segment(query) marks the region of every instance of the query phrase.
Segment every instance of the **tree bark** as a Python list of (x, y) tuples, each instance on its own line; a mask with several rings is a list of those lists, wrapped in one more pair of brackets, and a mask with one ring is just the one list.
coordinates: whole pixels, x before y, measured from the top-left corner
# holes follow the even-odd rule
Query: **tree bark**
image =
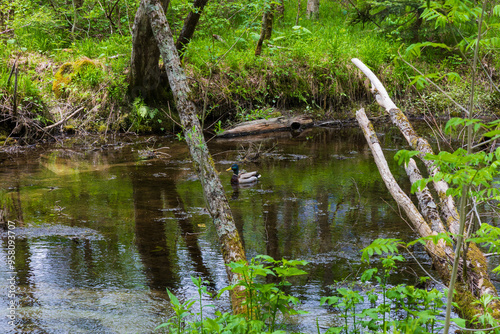
[(319, 17), (319, 0), (309, 0), (307, 1), (307, 5), (306, 14), (308, 19), (310, 19), (317, 20)]
[(275, 5), (271, 4), (268, 10), (265, 11), (263, 15), (261, 33), (259, 40), (258, 40), (255, 52), (255, 56), (260, 56), (262, 51), (262, 46), (264, 41), (270, 39), (270, 38), (272, 34), (272, 29), (274, 17), (274, 11)]
[[(156, 100), (160, 97), (159, 88), (161, 80), (161, 71), (159, 64), (160, 52), (156, 43), (150, 23), (142, 5), (140, 5), (136, 13), (133, 28), (133, 35), (131, 59), (131, 65), (129, 77), (129, 95), (133, 98), (140, 97), (146, 101)], [(163, 0), (162, 3), (164, 12), (168, 8), (169, 0)]]
[(182, 60), (185, 49), (187, 45), (191, 39), (194, 33), (195, 29), (200, 17), (203, 10), (208, 1), (209, 0), (195, 0), (193, 6), (193, 10), (188, 15), (185, 20), (184, 25), (178, 38), (176, 43), (176, 47), (179, 53), (181, 61)]
[(419, 32), (423, 22), (422, 13), (423, 13), (423, 9), (417, 8), (415, 11), (415, 15), (416, 15), (414, 24), (413, 25), (411, 29), (412, 29), (413, 39), (412, 37), (412, 42), (414, 43), (418, 43), (420, 40)]
[[(426, 221), (430, 224), (432, 231), (439, 233), (445, 233), (446, 229), (441, 219), (435, 203), (430, 191), (427, 186), (422, 190), (415, 192), (420, 206), (420, 209)], [(409, 164), (404, 167), (412, 185), (423, 178), (414, 160), (410, 159)]]
[[(470, 304), (472, 300), (487, 294), (497, 297), (497, 292), (489, 277), (487, 269), (487, 262), (483, 254), (475, 244), (471, 243), (466, 261), (459, 259), (461, 273), (458, 277), (463, 278), (464, 265), (469, 276), (464, 278), (456, 288), (458, 294), (457, 303), (467, 317), (472, 317), (482, 311)], [(434, 175), (439, 170), (429, 160), (423, 159), (426, 153), (433, 153), (429, 143), (424, 139), (419, 137), (404, 114), (398, 109), (377, 77), (358, 59), (352, 59), (353, 63), (369, 78), (372, 84), (372, 91), (377, 101), (389, 114), (393, 123), (398, 126), (412, 148), (421, 152), (418, 156), (424, 163), (430, 175)], [(433, 183), (441, 201), (439, 209), (443, 220), (447, 222), (447, 230), (452, 233), (458, 230), (459, 217), (452, 197), (445, 195), (449, 185), (443, 181)], [(414, 226), (422, 237), (429, 236), (427, 226), (432, 225), (431, 234), (440, 233), (445, 225), (439, 222), (432, 211), (427, 211), (426, 215), (431, 223), (420, 219), (421, 214), (415, 215), (414, 211), (405, 209)], [(449, 246), (443, 247), (444, 254), (439, 251), (437, 259), (433, 254), (433, 250), (427, 242), (427, 248), (443, 280), (447, 282), (450, 277), (450, 260), (454, 258), (454, 250)], [(414, 174), (409, 178), (414, 180), (418, 179), (420, 173), (415, 172), (416, 165), (412, 162), (407, 169), (407, 173)], [(417, 195), (421, 201), (421, 206), (433, 204), (424, 198), (428, 195)], [(381, 172), (384, 182), (392, 184), (395, 180), (390, 178)], [(407, 204), (401, 204), (399, 194), (392, 194), (396, 201), (404, 208)], [(370, 142), (376, 136), (374, 130), (372, 135), (366, 139)], [(500, 303), (495, 300), (493, 307), (500, 307)], [(441, 259), (446, 259), (446, 263), (440, 263)], [(424, 221), (427, 227), (422, 227)], [(498, 311), (494, 316), (499, 317)], [(363, 126), (358, 117), (358, 122)], [(377, 155), (372, 151), (375, 158)]]
[(297, 0), (297, 12), (295, 24), (297, 26), (299, 23), (301, 8), (301, 0)]
[[(141, 4), (150, 20), (152, 29), (165, 65), (171, 88), (184, 131), (184, 135), (190, 151), (196, 172), (202, 184), (204, 196), (208, 210), (215, 225), (225, 264), (235, 261), (246, 260), (244, 250), (226, 197), (212, 158), (208, 150), (198, 118), (196, 107), (189, 97), (191, 93), (186, 76), (181, 66), (180, 61), (170, 28), (166, 20), (164, 12), (159, 0), (142, 0)], [(242, 290), (232, 293), (231, 300), (234, 312), (241, 311), (241, 301), (238, 297)], [(228, 267), (225, 267), (231, 284), (235, 283), (241, 278), (237, 275), (233, 274)]]
[(285, 9), (284, 0), (278, 0), (278, 4), (276, 10), (276, 11), (278, 14), (278, 18), (281, 22), (284, 18), (284, 13)]

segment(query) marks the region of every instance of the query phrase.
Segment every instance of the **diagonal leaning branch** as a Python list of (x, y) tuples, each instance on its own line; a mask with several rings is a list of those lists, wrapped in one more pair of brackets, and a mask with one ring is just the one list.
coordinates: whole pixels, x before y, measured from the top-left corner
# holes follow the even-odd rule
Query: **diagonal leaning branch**
[[(201, 182), (207, 207), (215, 225), (224, 261), (227, 264), (241, 260), (246, 261), (244, 250), (231, 212), (230, 207), (212, 158), (210, 154), (202, 132), (195, 105), (189, 97), (191, 93), (186, 76), (181, 66), (180, 61), (170, 28), (159, 0), (142, 0), (141, 4), (149, 18), (154, 35), (163, 59), (171, 88), (184, 131), (184, 136), (189, 148), (196, 172)], [(241, 291), (233, 291), (231, 299), (234, 312), (241, 312)], [(232, 273), (228, 266), (226, 270), (230, 281), (234, 284), (241, 279), (240, 275)]]
[[(421, 152), (418, 156), (424, 164), (428, 171), (430, 177), (433, 177), (439, 170), (432, 161), (424, 159), (425, 155), (434, 153), (428, 141), (418, 135), (407, 118), (399, 108), (397, 107), (389, 96), (384, 86), (369, 68), (358, 59), (354, 58), (352, 61), (368, 78), (372, 84), (372, 92), (375, 96), (376, 100), (388, 113), (394, 125), (398, 127), (412, 149)], [(457, 234), (458, 230), (459, 218), (455, 203), (452, 197), (446, 194), (449, 187), (446, 182), (442, 181), (434, 182), (434, 187), (440, 199), (439, 203), (444, 220), (451, 233)]]
[[(363, 64), (360, 60), (355, 58), (351, 60), (368, 78), (372, 84), (372, 92), (375, 96), (376, 100), (388, 113), (394, 125), (398, 127), (412, 149), (421, 152), (418, 156), (427, 168), (430, 177), (434, 176), (439, 170), (431, 161), (424, 158), (426, 154), (434, 154), (432, 149), (429, 143), (418, 135), (407, 118), (395, 104), (389, 96), (385, 88), (380, 81), (367, 66)], [(457, 302), (463, 309), (468, 308), (467, 315), (471, 317), (480, 310), (473, 310), (470, 304), (474, 299), (487, 294), (497, 297), (497, 292), (489, 277), (486, 258), (476, 245), (471, 242), (466, 261), (468, 277), (462, 277), (462, 283), (456, 288), (461, 297), (457, 298)], [(447, 191), (449, 187), (447, 183), (443, 181), (439, 181), (433, 183), (435, 189), (440, 200), (439, 205), (439, 211), (441, 216), (445, 222), (448, 232), (456, 235), (459, 230), (459, 217), (454, 200), (451, 196), (447, 195)], [(436, 222), (432, 222), (428, 225), (432, 226), (433, 233), (440, 233), (444, 226)], [(442, 279), (447, 282), (451, 274), (448, 267), (441, 274)], [(463, 276), (463, 268), (464, 264), (462, 259), (460, 259), (461, 263), (460, 276)], [(454, 259), (454, 255), (449, 254), (448, 258)]]
[[(421, 237), (427, 237), (438, 234), (434, 231), (426, 220), (405, 192), (401, 189), (390, 170), (372, 124), (368, 119), (363, 108), (356, 112), (356, 117), (359, 124), (368, 143), (378, 169), (381, 176), (385, 184), (392, 196), (408, 217), (414, 229), (418, 232)], [(426, 248), (442, 278), (450, 278), (446, 275), (449, 271), (447, 269), (450, 264), (453, 257), (453, 249), (445, 244), (444, 240), (440, 240), (437, 245), (430, 240), (426, 242)], [(417, 167), (409, 164), (408, 166)]]

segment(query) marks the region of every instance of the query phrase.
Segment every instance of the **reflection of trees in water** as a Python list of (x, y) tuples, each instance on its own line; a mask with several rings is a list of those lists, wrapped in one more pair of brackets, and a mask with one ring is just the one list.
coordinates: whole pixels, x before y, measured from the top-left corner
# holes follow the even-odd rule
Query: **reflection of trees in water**
[(204, 277), (204, 279), (208, 279), (211, 285), (215, 286), (215, 279), (213, 279), (209, 270), (203, 261), (202, 251), (201, 250), (198, 243), (198, 234), (194, 227), (189, 215), (187, 212), (181, 196), (177, 191), (176, 185), (172, 177), (165, 179), (166, 184), (164, 192), (164, 196), (167, 201), (168, 208), (176, 208), (178, 209), (173, 211), (174, 216), (177, 220), (181, 235), (186, 246), (196, 272)]
[(0, 190), (0, 228), (7, 230), (7, 221), (14, 221), (18, 227), (24, 225), (24, 217), (21, 202), (20, 186), (19, 181), (19, 177), (16, 178), (15, 185), (9, 190)]
[[(165, 208), (172, 212), (178, 224), (180, 236), (182, 237), (195, 270), (206, 279), (210, 279), (210, 273), (203, 261), (202, 253), (198, 243), (198, 236), (184, 205), (182, 198), (177, 191), (174, 174), (154, 176), (154, 168), (150, 165), (147, 169), (139, 168), (134, 170), (132, 177), (133, 192), (135, 215), (135, 230), (136, 242), (149, 282), (150, 288), (163, 291), (167, 288), (172, 288), (177, 286), (180, 280), (178, 276), (177, 264), (178, 254), (172, 254), (173, 247), (169, 247), (177, 239), (177, 235), (168, 235), (163, 221)], [(210, 283), (215, 281), (211, 278)]]
[[(67, 274), (73, 285), (90, 284), (108, 279), (107, 275), (123, 275), (123, 280), (118, 284), (129, 284), (128, 272), (135, 270), (134, 246), (124, 254), (123, 247), (135, 242), (149, 287), (163, 291), (168, 287), (177, 287), (184, 278), (179, 276), (190, 271), (199, 273), (205, 279), (215, 283), (213, 275), (204, 263), (198, 240), (197, 230), (190, 215), (193, 207), (201, 207), (205, 205), (193, 182), (177, 182), (182, 170), (174, 166), (167, 169), (157, 161), (148, 161), (146, 165), (121, 164), (120, 170), (100, 169), (99, 164), (108, 164), (108, 160), (125, 160), (120, 153), (117, 157), (93, 158), (96, 169), (87, 174), (65, 175), (55, 178), (44, 170), (42, 188), (19, 191), (19, 187), (5, 193), (15, 205), (11, 211), (12, 217), (24, 217), (28, 222), (34, 216), (65, 224), (92, 227), (102, 232), (106, 239), (102, 241), (84, 240), (66, 243), (56, 252), (64, 252), (64, 258), (71, 258), (71, 262), (59, 259), (53, 263), (59, 266), (54, 276)], [(330, 134), (317, 136), (308, 141), (290, 143), (290, 153), (314, 158), (279, 162), (264, 159), (262, 170), (267, 171), (255, 189), (238, 189), (239, 198), (230, 202), (238, 231), (242, 237), (244, 229), (247, 236), (246, 244), (277, 259), (282, 257), (313, 260), (307, 270), (325, 286), (356, 271), (359, 258), (359, 250), (375, 238), (392, 236), (408, 229), (388, 204), (392, 202), (369, 155), (356, 142), (358, 135), (333, 140)], [(41, 204), (51, 208), (55, 203), (64, 209), (67, 218), (60, 215), (50, 218), (54, 211), (36, 212)], [(25, 244), (28, 270), (23, 284), (35, 284), (36, 278), (31, 277), (29, 243)], [(179, 268), (180, 253), (176, 251), (178, 241), (184, 245), (188, 268)], [(135, 228), (128, 221), (121, 226), (116, 220), (127, 220), (131, 218), (130, 191), (132, 181)], [(207, 238), (211, 238), (213, 248), (219, 247), (211, 225), (207, 223)], [(44, 192), (39, 198), (26, 200), (31, 191)], [(118, 176), (116, 181), (107, 183), (111, 176), (115, 177), (125, 170), (125, 176)], [(23, 302), (38, 303), (31, 295)], [(176, 219), (174, 224), (165, 223), (166, 217)], [(344, 155), (342, 159), (332, 159), (333, 154)], [(154, 172), (169, 174), (159, 177), (153, 177)], [(51, 192), (49, 186), (64, 186)], [(225, 177), (222, 182), (229, 187), (229, 178)], [(359, 154), (346, 154), (355, 149)], [(42, 264), (51, 265), (48, 258)], [(315, 255), (322, 259), (315, 263)], [(168, 229), (175, 225), (173, 233)], [(180, 159), (187, 155), (184, 150)]]
[[(371, 171), (366, 161), (359, 161), (353, 158), (329, 164), (321, 167), (318, 163), (304, 162), (299, 161), (290, 168), (270, 168), (276, 178), (270, 173), (255, 191), (240, 190), (238, 200), (231, 202), (233, 214), (237, 217), (244, 216), (245, 224), (251, 224), (245, 228), (247, 245), (252, 246), (249, 240), (260, 240), (260, 244), (255, 246), (274, 258), (308, 259), (314, 262), (308, 266), (312, 277), (317, 277), (326, 286), (357, 272), (360, 266), (360, 250), (376, 238), (393, 236), (407, 227), (390, 207), (391, 199), (385, 196), (383, 185), (376, 170)], [(262, 216), (254, 215), (256, 203), (261, 203)], [(279, 175), (286, 175), (285, 179), (279, 179)], [(256, 250), (246, 249), (251, 254)], [(326, 173), (324, 168), (332, 168)], [(358, 164), (364, 164), (359, 169)], [(307, 173), (309, 165), (311, 170)]]
[(302, 240), (304, 235), (301, 229), (300, 224), (299, 213), (300, 207), (298, 199), (289, 199), (284, 202), (282, 215), (283, 219), (283, 225), (285, 233), (283, 243), (283, 257), (290, 258), (294, 257), (295, 252), (296, 248), (296, 244)]
[(268, 205), (263, 207), (263, 221), (265, 229), (266, 250), (267, 254), (277, 260), (281, 258), (279, 249), (278, 226), (278, 207), (277, 203), (269, 203)]
[[(14, 299), (16, 303), (16, 308), (29, 308), (39, 306), (39, 302), (33, 292), (35, 287), (33, 286), (36, 281), (31, 266), (31, 261), (32, 253), (30, 248), (30, 244), (27, 238), (19, 238), (17, 228), (24, 226), (24, 217), (21, 202), (19, 170), (12, 171), (16, 175), (14, 183), (14, 191), (7, 191), (2, 194), (0, 205), (0, 223), (5, 230), (8, 231), (8, 225), (16, 227), (10, 230), (17, 238), (9, 240), (14, 240), (16, 246), (12, 249), (15, 251), (14, 270), (8, 270), (13, 273), (8, 278), (14, 277), (16, 280), (9, 280), (8, 285), (12, 284), (17, 287)], [(16, 311), (15, 328), (17, 332), (27, 332), (25, 331), (38, 332), (40, 329), (40, 322), (38, 318), (34, 317), (22, 317), (22, 321), (19, 321), (20, 312)], [(8, 245), (8, 234), (5, 234), (2, 241), (6, 257), (10, 257)]]
[[(317, 190), (316, 200), (317, 204), (317, 208), (316, 217), (318, 225), (319, 233), (318, 232), (319, 240), (319, 253), (325, 253), (329, 252), (332, 248), (332, 232), (330, 227), (329, 210), (329, 194), (324, 188), (320, 187)], [(335, 213), (334, 216), (335, 219)]]
[[(168, 247), (165, 226), (161, 220), (163, 213), (159, 210), (163, 207), (162, 198), (162, 188), (158, 186), (159, 182), (152, 177), (149, 173), (140, 174), (141, 168), (139, 168), (131, 176), (132, 180), (134, 204), (135, 226), (135, 240), (144, 268), (145, 273), (148, 280), (148, 284), (151, 289), (164, 291), (167, 287), (171, 288), (177, 281), (176, 274), (173, 270), (171, 255)], [(150, 176), (149, 180), (146, 176)]]

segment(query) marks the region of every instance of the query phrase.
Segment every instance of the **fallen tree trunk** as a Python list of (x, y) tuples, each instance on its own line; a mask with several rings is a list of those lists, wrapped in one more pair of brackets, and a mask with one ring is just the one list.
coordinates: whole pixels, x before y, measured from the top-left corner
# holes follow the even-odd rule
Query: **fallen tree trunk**
[[(372, 91), (378, 104), (382, 106), (388, 113), (394, 125), (398, 127), (412, 149), (421, 152), (418, 156), (427, 168), (430, 177), (433, 177), (439, 170), (432, 161), (424, 159), (426, 154), (434, 154), (432, 148), (426, 139), (420, 137), (414, 129), (409, 121), (402, 111), (397, 107), (389, 96), (385, 88), (371, 70), (359, 60), (355, 58), (351, 60), (368, 78), (372, 84)], [(434, 182), (434, 187), (437, 192), (440, 199), (441, 214), (451, 233), (457, 234), (459, 229), (459, 217), (453, 197), (446, 195), (449, 187), (447, 183), (443, 181)]]
[(244, 122), (231, 129), (226, 130), (217, 137), (225, 138), (258, 134), (263, 133), (282, 131), (301, 131), (306, 128), (313, 125), (313, 122), (311, 118), (307, 116), (300, 116), (296, 117), (290, 118), (281, 117)]
[[(191, 92), (185, 75), (180, 63), (179, 56), (172, 35), (171, 31), (159, 0), (142, 0), (141, 4), (149, 17), (152, 29), (164, 62), (170, 85), (183, 128), (185, 138), (191, 154), (196, 172), (202, 184), (204, 196), (208, 210), (215, 225), (225, 264), (246, 259), (243, 247), (223, 188), (212, 158), (208, 150), (199, 121), (195, 104), (189, 98)], [(231, 293), (231, 302), (235, 313), (240, 312), (242, 299), (238, 299), (242, 290)], [(234, 284), (242, 278), (238, 275), (232, 273), (229, 267), (225, 267), (231, 284)]]
[[(381, 176), (387, 188), (397, 203), (404, 211), (412, 224), (414, 229), (423, 237), (428, 237), (437, 233), (433, 231), (425, 219), (410, 199), (397, 183), (390, 170), (373, 127), (365, 113), (363, 108), (356, 112), (356, 117), (361, 128), (368, 143), (378, 169)], [(427, 241), (426, 248), (431, 257), (438, 271), (444, 276), (449, 278), (449, 271), (447, 268), (450, 256), (453, 258), (453, 250), (441, 240), (436, 246), (432, 241)]]
[[(470, 320), (482, 311), (478, 308), (472, 307), (471, 302), (484, 295), (497, 296), (497, 292), (488, 275), (486, 258), (476, 245), (471, 242), (465, 263), (463, 259), (459, 259), (460, 263), (459, 275), (460, 283), (456, 288), (458, 294), (456, 301), (464, 317)], [(389, 114), (393, 123), (398, 127), (407, 140), (412, 149), (420, 151), (419, 157), (427, 168), (430, 176), (434, 175), (440, 170), (429, 160), (424, 159), (425, 155), (433, 152), (428, 142), (417, 134), (406, 117), (390, 98), (381, 82), (359, 59), (352, 59), (353, 63), (369, 78), (372, 84), (372, 91), (377, 101)], [(424, 220), (426, 225), (431, 227), (431, 234), (440, 233), (444, 230), (456, 235), (459, 225), (459, 216), (453, 198), (445, 194), (449, 187), (444, 180), (432, 183), (440, 199), (439, 212), (446, 223), (446, 228), (439, 218), (439, 214), (432, 206), (436, 207), (428, 189), (417, 195), (426, 217), (426, 220), (419, 214)], [(443, 248), (445, 256), (440, 252), (434, 255), (432, 249), (428, 243), (427, 249), (443, 281), (448, 282), (451, 276), (451, 266), (454, 256), (453, 248), (447, 246)], [(421, 236), (429, 236), (427, 228), (417, 227), (414, 223), (423, 224), (419, 219), (415, 222), (414, 212), (410, 210), (407, 214)], [(412, 163), (406, 168), (412, 182), (421, 177), (416, 164)], [(404, 208), (407, 204), (398, 195), (392, 194), (400, 206)], [(385, 184), (395, 182), (384, 173), (380, 172)], [(464, 277), (464, 266), (466, 266), (467, 277)], [(443, 259), (448, 263), (441, 263)], [(494, 304), (499, 307), (498, 301)], [(496, 317), (500, 317), (497, 312)]]
[[(423, 215), (426, 221), (430, 224), (432, 231), (439, 233), (446, 233), (446, 229), (441, 219), (434, 200), (427, 186), (424, 189), (417, 191), (416, 194)], [(414, 160), (410, 158), (409, 162), (405, 168), (407, 174), (410, 179), (411, 185), (418, 181), (422, 179), (421, 174)]]

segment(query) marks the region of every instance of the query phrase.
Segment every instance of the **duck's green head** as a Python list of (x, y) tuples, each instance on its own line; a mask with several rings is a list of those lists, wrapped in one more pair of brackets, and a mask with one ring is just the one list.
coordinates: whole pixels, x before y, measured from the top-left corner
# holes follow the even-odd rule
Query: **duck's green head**
[(225, 171), (229, 171), (232, 170), (235, 175), (238, 175), (239, 173), (239, 166), (236, 164), (232, 164), (232, 166)]

